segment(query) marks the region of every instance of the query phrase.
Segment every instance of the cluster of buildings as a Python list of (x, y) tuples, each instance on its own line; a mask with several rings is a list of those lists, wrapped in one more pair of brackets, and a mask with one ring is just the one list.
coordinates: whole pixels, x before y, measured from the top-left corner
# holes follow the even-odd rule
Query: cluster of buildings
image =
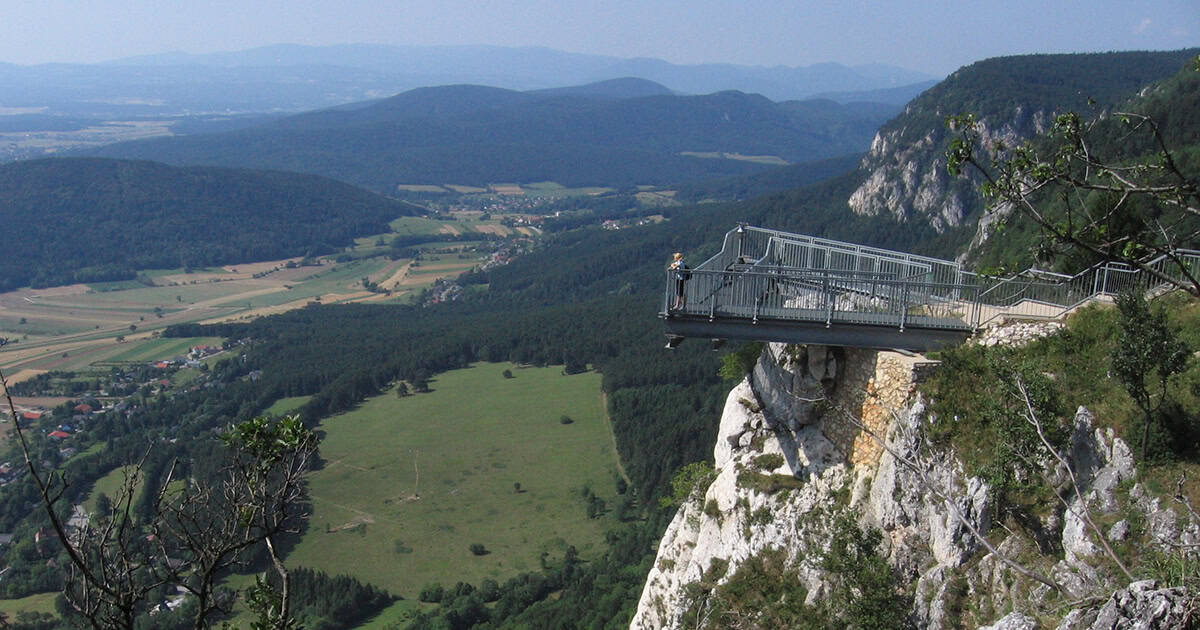
[[(73, 438), (81, 431), (109, 414), (123, 415), (127, 417), (137, 411), (138, 405), (131, 397), (135, 394), (153, 396), (170, 389), (172, 385), (171, 375), (181, 367), (200, 368), (206, 359), (222, 352), (222, 347), (202, 344), (190, 348), (187, 354), (150, 363), (114, 367), (111, 372), (90, 380), (94, 388), (80, 393), (75, 387), (65, 388), (54, 378), (44, 378), (22, 384), (20, 396), (71, 398), (70, 402), (51, 409), (35, 405), (18, 405), (16, 418), (22, 428), (28, 428), (45, 437), (48, 443), (57, 447), (58, 461), (63, 461), (75, 455), (78, 446)], [(26, 473), (24, 466), (0, 465), (0, 486), (16, 481)], [(193, 389), (203, 386), (202, 379), (191, 385)], [(58, 462), (48, 460), (41, 462), (48, 467)], [(8, 421), (6, 416), (0, 422)]]
[(639, 217), (641, 218), (620, 220), (618, 219), (609, 219), (602, 222), (601, 227), (606, 230), (617, 230), (630, 227), (648, 225), (654, 223), (654, 219), (646, 217)]

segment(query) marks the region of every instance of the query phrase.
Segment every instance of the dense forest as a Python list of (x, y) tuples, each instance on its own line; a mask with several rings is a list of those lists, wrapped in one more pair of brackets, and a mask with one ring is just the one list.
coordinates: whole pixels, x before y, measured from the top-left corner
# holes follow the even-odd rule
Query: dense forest
[(11, 236), (0, 264), (0, 290), (133, 278), (137, 270), (152, 268), (197, 267), (323, 254), (352, 243), (354, 237), (388, 231), (387, 221), (412, 213), (413, 207), (327, 178), (289, 173), (198, 167), (178, 168), (155, 163), (92, 158), (88, 159), (48, 159), (0, 165), (0, 231)]
[(972, 112), (980, 118), (998, 117), (1000, 121), (1013, 118), (1012, 112), (1023, 112), (1024, 117), (1015, 117), (1018, 131), (1035, 128), (1039, 123), (1031, 118), (1034, 111), (1077, 111), (1087, 115), (1124, 101), (1151, 82), (1175, 75), (1200, 49), (1187, 49), (1170, 52), (1085, 53), (1049, 55), (1042, 54), (990, 58), (961, 68), (911, 102), (904, 117), (895, 119), (880, 128), (881, 133), (902, 128), (904, 141), (915, 142), (930, 131), (944, 128), (946, 116)]
[[(1161, 163), (1163, 150), (1169, 151), (1171, 159), (1183, 174), (1200, 171), (1200, 72), (1196, 72), (1193, 65), (1143, 90), (1134, 97), (1114, 102), (1110, 109), (1116, 112), (1131, 113), (1133, 117), (1113, 115), (1091, 118), (1085, 110), (1078, 113), (1089, 126), (1087, 137), (1089, 156), (1097, 162), (1117, 165)], [(979, 267), (1020, 269), (1033, 264), (1050, 265), (1061, 271), (1073, 273), (1098, 261), (1100, 257), (1076, 252), (1067, 255), (1066, 249), (1047, 240), (1035, 223), (1018, 214), (1010, 217), (1002, 227), (1004, 237), (990, 239), (970, 253), (972, 259)], [(1157, 203), (1144, 198), (1129, 200), (1130, 211), (1116, 215), (1102, 226), (1106, 238), (1116, 240), (1122, 235), (1157, 233), (1164, 229), (1176, 234), (1192, 234), (1193, 238), (1178, 244), (1192, 249), (1200, 245), (1194, 236), (1200, 228), (1200, 220), (1194, 213), (1180, 212), (1170, 203)], [(1050, 192), (1036, 195), (1031, 200), (1051, 221), (1066, 221), (1066, 197)], [(1099, 216), (1101, 210), (1116, 202), (1116, 198), (1093, 192), (1086, 194), (1084, 204)], [(1061, 138), (1043, 136), (1034, 139), (1030, 146), (1043, 155), (1050, 155), (1061, 146)], [(1173, 178), (1165, 173), (1155, 175), (1150, 184), (1173, 185)], [(1145, 115), (1156, 127), (1140, 123)], [(1123, 252), (1113, 249), (1108, 255), (1117, 256)]]
[(420, 183), (485, 185), (491, 182), (555, 181), (569, 186), (667, 184), (763, 171), (769, 166), (749, 161), (686, 156), (683, 152), (779, 156), (788, 161), (808, 161), (864, 151), (878, 126), (898, 110), (894, 106), (843, 105), (828, 101), (776, 103), (757, 95), (729, 91), (703, 96), (658, 95), (624, 98), (590, 95), (579, 92), (540, 94), (473, 86), (452, 86), (415, 90), (372, 104), (300, 115), (257, 127), (221, 134), (166, 138), (113, 145), (93, 151), (96, 155), (157, 160), (175, 164), (201, 164), (278, 169), (322, 174), (384, 193), (398, 185)]
[(675, 199), (683, 202), (696, 203), (711, 200), (744, 200), (808, 186), (815, 183), (853, 170), (861, 158), (862, 154), (851, 154), (843, 156), (794, 164), (744, 176), (720, 178), (683, 184), (677, 187)]

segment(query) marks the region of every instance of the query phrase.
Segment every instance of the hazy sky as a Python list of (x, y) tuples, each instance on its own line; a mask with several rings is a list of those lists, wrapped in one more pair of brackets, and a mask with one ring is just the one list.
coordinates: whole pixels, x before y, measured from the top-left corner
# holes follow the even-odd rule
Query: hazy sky
[(235, 50), (280, 42), (316, 45), (343, 43), (536, 45), (574, 52), (630, 57), (654, 57), (681, 64), (708, 62), (799, 66), (831, 61), (847, 64), (884, 63), (942, 75), (968, 63), (991, 56), (1040, 52), (1075, 52), (1143, 49), (1164, 50), (1200, 45), (1200, 0), (989, 0), (985, 1), (725, 0), (302, 0), (0, 0), (0, 61), (23, 64), (102, 61), (134, 55), (178, 50), (193, 53)]

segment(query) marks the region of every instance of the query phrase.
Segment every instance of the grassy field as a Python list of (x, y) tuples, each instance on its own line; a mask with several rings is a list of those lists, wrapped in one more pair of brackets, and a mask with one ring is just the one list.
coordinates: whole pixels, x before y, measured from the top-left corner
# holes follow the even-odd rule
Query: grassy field
[[(324, 420), (321, 452), (326, 466), (313, 474), (310, 485), (314, 511), (307, 534), (288, 558), (289, 564), (353, 575), (411, 599), (429, 581), (478, 583), (488, 577), (501, 581), (523, 571), (538, 570), (541, 553), (558, 558), (570, 543), (586, 558), (601, 552), (605, 519), (588, 519), (582, 492), (585, 486), (612, 503), (617, 462), (600, 395), (600, 374), (563, 375), (560, 368), (522, 369), (507, 365), (483, 364), (437, 376), (433, 392), (401, 398), (391, 393), (367, 401), (354, 411)], [(476, 556), (468, 548), (476, 542), (485, 546), (488, 554)], [(503, 369), (511, 369), (515, 378), (503, 378)], [(564, 425), (563, 415), (574, 421)]]
[[(391, 222), (390, 226), (395, 235), (435, 235), (443, 232), (443, 229), (447, 222), (421, 217), (401, 217)], [(372, 242), (377, 237), (369, 237)]]
[(41, 593), (17, 599), (0, 599), (0, 612), (7, 613), (9, 622), (15, 622), (18, 615), (22, 612), (56, 614), (54, 602), (58, 593)]
[[(90, 513), (95, 511), (97, 497), (102, 492), (115, 502), (119, 495), (124, 484), (126, 471), (133, 471), (133, 466), (124, 466), (113, 470), (96, 481), (83, 504), (84, 508)], [(140, 478), (134, 490), (135, 495), (139, 494), (143, 485)]]
[(265, 414), (272, 415), (284, 415), (295, 411), (308, 402), (311, 396), (299, 396), (295, 397), (283, 398), (278, 400), (265, 410)]
[[(150, 287), (136, 282), (116, 291), (120, 283), (111, 283), (99, 291), (85, 284), (45, 289), (27, 289), (0, 294), (0, 335), (14, 341), (0, 350), (0, 367), (10, 374), (22, 370), (83, 369), (97, 362), (162, 358), (162, 343), (152, 341), (150, 334), (172, 324), (252, 318), (301, 307), (313, 301), (333, 303), (361, 301), (406, 301), (438, 278), (456, 275), (478, 263), (473, 256), (430, 267), (410, 277), (405, 274), (407, 261), (375, 257), (340, 263), (326, 261), (323, 265), (286, 268), (287, 260), (202, 270), (187, 274), (179, 270), (163, 270), (146, 274), (162, 285)], [(361, 284), (364, 277), (397, 290), (391, 297), (366, 292)], [(123, 337), (126, 342), (118, 344), (117, 337)]]
[(191, 338), (163, 338), (147, 340), (136, 344), (122, 344), (129, 345), (128, 349), (108, 357), (107, 361), (130, 361), (145, 362), (168, 359), (178, 356), (187, 354), (191, 348), (200, 345), (206, 345), (220, 347), (224, 339), (216, 337), (195, 337)]
[[(438, 278), (454, 276), (479, 264), (480, 255), (471, 252), (437, 255), (446, 259), (409, 270), (409, 260), (389, 260), (379, 242), (389, 243), (392, 233), (359, 238), (355, 247), (346, 252), (353, 260), (338, 262), (326, 258), (317, 265), (298, 266), (299, 258), (189, 270), (177, 269), (147, 270), (138, 274), (155, 286), (134, 280), (0, 292), (0, 336), (12, 341), (0, 351), (0, 368), (12, 373), (22, 370), (81, 369), (101, 360), (128, 360), (122, 354), (139, 354), (135, 347), (154, 332), (173, 324), (251, 319), (301, 307), (315, 301), (334, 303), (369, 301), (409, 302)], [(494, 220), (483, 221), (477, 216), (465, 216), (459, 222), (403, 216), (392, 223), (394, 234), (435, 236), (441, 234), (509, 234), (513, 231)], [(476, 243), (434, 241), (416, 246), (424, 250), (453, 248), (460, 250)], [(361, 283), (364, 277), (394, 292), (389, 296), (368, 292)], [(115, 343), (118, 336), (127, 342), (119, 351), (106, 347)]]
[(746, 155), (738, 153), (718, 152), (697, 152), (683, 151), (680, 155), (708, 159), (725, 159), (780, 166), (787, 165), (790, 163), (778, 156), (772, 155)]

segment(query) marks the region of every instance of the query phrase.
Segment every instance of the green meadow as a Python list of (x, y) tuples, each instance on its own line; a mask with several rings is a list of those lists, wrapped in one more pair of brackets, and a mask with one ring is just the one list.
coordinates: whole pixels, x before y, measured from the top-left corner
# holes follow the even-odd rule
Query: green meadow
[(264, 415), (277, 416), (287, 415), (295, 412), (301, 407), (308, 402), (311, 397), (310, 395), (282, 398), (276, 401), (268, 408), (264, 411)]
[[(618, 463), (601, 397), (599, 373), (564, 376), (560, 367), (520, 368), (505, 364), (482, 364), (437, 376), (430, 393), (399, 397), (393, 392), (370, 399), (351, 412), (328, 418), (320, 425), (323, 466), (309, 479), (313, 510), (306, 535), (288, 557), (289, 565), (319, 568), (331, 574), (349, 574), (412, 600), (427, 583), (481, 582), (485, 577), (501, 581), (524, 571), (540, 570), (542, 557), (560, 558), (568, 545), (575, 545), (583, 557), (594, 557), (602, 551), (603, 532), (611, 516), (588, 519), (585, 486), (612, 505)], [(481, 543), (488, 553), (476, 556), (469, 547)], [(513, 378), (502, 376), (510, 368)]]
[(54, 602), (59, 593), (41, 593), (17, 599), (0, 599), (0, 611), (8, 615), (8, 622), (17, 622), (17, 616), (23, 613), (37, 613), (57, 615)]
[[(96, 481), (83, 504), (85, 510), (90, 513), (95, 512), (97, 499), (100, 493), (107, 495), (114, 503), (121, 496), (125, 483), (125, 475), (134, 471), (133, 465), (119, 467)], [(143, 486), (143, 479), (137, 479), (133, 492), (135, 501)]]
[(129, 349), (107, 357), (106, 361), (119, 362), (145, 362), (171, 359), (188, 353), (193, 346), (204, 345), (220, 347), (224, 340), (218, 337), (189, 337), (187, 338), (159, 338), (124, 344)]

